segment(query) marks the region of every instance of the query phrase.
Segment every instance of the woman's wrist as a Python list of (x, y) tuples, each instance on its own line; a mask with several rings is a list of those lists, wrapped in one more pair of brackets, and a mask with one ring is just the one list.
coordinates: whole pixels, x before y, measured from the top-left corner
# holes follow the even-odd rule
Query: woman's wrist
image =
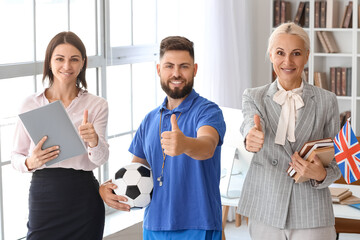
[(32, 171), (34, 169), (30, 168), (29, 163), (29, 158), (26, 158), (25, 163), (26, 168), (27, 166), (28, 171)]

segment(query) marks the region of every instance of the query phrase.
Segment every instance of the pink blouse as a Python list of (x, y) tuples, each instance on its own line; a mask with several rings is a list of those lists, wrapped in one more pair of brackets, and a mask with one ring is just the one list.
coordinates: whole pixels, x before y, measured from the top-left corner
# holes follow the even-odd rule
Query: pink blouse
[[(47, 166), (44, 165), (39, 168), (29, 171), (25, 164), (26, 158), (30, 157), (35, 145), (19, 118), (18, 123), (17, 121), (14, 137), (14, 145), (11, 157), (12, 166), (17, 170), (21, 172), (32, 172), (44, 168), (70, 168), (80, 170), (90, 171), (102, 165), (108, 160), (109, 154), (109, 146), (105, 138), (105, 134), (108, 120), (108, 104), (106, 100), (100, 97), (91, 94), (84, 90), (80, 90), (78, 95), (66, 109), (66, 110), (76, 129), (82, 124), (84, 110), (88, 109), (88, 122), (92, 123), (97, 133), (99, 138), (97, 147), (91, 148), (87, 145), (88, 154), (84, 154)], [(40, 93), (34, 94), (26, 98), (20, 110), (20, 114), (50, 103), (45, 96), (45, 91)]]

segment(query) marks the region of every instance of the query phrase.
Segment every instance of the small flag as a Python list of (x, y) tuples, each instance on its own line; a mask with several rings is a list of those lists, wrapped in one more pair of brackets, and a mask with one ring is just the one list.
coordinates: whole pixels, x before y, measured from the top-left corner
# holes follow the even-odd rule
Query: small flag
[(343, 127), (334, 139), (335, 159), (337, 163), (346, 182), (349, 184), (360, 179), (360, 145), (351, 127), (349, 120), (348, 119)]

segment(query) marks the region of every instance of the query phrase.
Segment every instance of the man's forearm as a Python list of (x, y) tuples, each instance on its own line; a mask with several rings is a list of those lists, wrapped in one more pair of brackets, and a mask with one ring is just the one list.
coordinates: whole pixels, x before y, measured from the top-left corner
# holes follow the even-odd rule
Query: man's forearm
[(211, 138), (206, 136), (196, 138), (186, 137), (186, 139), (184, 143), (185, 144), (185, 148), (184, 153), (190, 157), (197, 160), (205, 160), (211, 158), (214, 154), (217, 144)]

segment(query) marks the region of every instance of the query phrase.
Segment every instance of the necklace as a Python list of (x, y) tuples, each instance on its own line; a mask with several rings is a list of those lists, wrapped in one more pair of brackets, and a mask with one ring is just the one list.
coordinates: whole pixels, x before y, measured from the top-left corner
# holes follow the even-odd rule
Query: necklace
[[(161, 187), (163, 183), (163, 179), (164, 167), (165, 163), (166, 155), (164, 152), (164, 150), (161, 146), (161, 129), (162, 115), (162, 111), (164, 110), (161, 110), (160, 119), (159, 128), (159, 132), (160, 146), (162, 150), (163, 160), (161, 174), (157, 179), (158, 183), (159, 181), (159, 186)], [(182, 113), (180, 111), (180, 113), (177, 119), (175, 120), (178, 121)]]

